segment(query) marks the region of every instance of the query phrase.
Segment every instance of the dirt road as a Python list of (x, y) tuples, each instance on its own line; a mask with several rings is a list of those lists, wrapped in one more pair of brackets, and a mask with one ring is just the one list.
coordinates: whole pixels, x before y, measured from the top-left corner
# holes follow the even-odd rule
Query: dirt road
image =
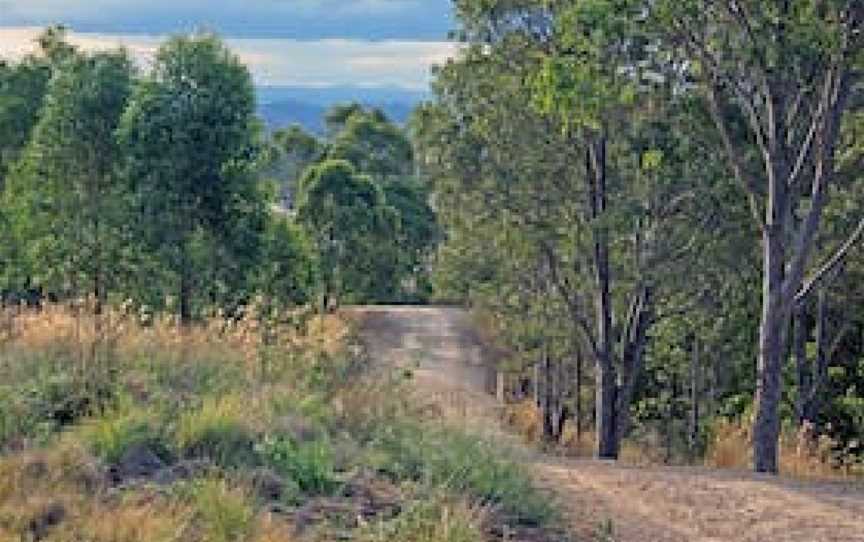
[[(535, 472), (539, 485), (555, 495), (577, 533), (589, 541), (603, 524), (611, 520), (612, 535), (604, 539), (619, 542), (864, 542), (864, 488), (840, 483), (809, 483), (747, 473), (696, 468), (627, 467), (607, 462), (551, 458), (522, 445), (521, 454)], [(477, 429), (516, 442), (499, 427), (495, 400), (486, 393), (488, 383), (481, 350), (472, 331), (468, 315), (463, 310), (446, 308), (394, 307), (351, 308), (351, 312), (362, 316), (362, 333), (373, 356), (380, 361), (412, 369), (419, 393), (431, 396), (452, 415)]]

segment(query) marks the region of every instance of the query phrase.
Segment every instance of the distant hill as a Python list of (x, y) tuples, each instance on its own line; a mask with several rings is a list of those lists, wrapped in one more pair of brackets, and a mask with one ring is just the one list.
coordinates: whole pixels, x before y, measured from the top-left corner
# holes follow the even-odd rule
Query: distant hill
[(368, 106), (380, 107), (395, 122), (404, 123), (409, 117), (416, 105), (429, 97), (429, 93), (389, 87), (329, 87), (323, 88), (262, 86), (257, 88), (259, 105), (258, 113), (269, 129), (273, 130), (297, 123), (314, 132), (321, 133), (324, 129), (323, 116), (327, 109), (335, 104), (356, 101)]

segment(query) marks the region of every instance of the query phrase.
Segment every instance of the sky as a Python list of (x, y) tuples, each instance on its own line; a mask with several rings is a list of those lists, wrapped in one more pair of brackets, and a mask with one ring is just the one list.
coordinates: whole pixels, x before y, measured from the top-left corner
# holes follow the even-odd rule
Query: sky
[(165, 35), (202, 29), (218, 32), (249, 66), (258, 85), (315, 87), (330, 86), (398, 87), (410, 90), (425, 90), (428, 85), (430, 67), (453, 54), (455, 46), (445, 40), (453, 25), (450, 0), (0, 0), (0, 58), (18, 58), (33, 48), (33, 38), (47, 25), (61, 23), (72, 29), (71, 42), (89, 50), (125, 45), (144, 65)]

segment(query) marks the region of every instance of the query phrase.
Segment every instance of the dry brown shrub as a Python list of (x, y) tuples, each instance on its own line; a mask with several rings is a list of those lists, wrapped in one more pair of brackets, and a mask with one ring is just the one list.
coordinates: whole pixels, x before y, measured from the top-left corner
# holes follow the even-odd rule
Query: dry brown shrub
[[(843, 451), (838, 442), (825, 435), (817, 435), (812, 427), (801, 427), (795, 433), (789, 432), (781, 435), (779, 458), (781, 474), (798, 478), (817, 479), (838, 479), (864, 475), (855, 457)], [(741, 423), (722, 421), (715, 425), (713, 431), (714, 435), (708, 446), (705, 462), (708, 467), (748, 470), (752, 464), (752, 445), (749, 426)]]

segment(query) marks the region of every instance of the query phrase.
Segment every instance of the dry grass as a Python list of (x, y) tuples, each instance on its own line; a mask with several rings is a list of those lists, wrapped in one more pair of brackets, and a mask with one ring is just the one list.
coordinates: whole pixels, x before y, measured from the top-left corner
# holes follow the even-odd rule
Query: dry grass
[[(333, 355), (342, 348), (349, 330), (344, 321), (335, 315), (315, 316), (299, 312), (261, 314), (253, 305), (241, 318), (227, 318), (220, 313), (189, 327), (181, 327), (176, 315), (164, 314), (155, 316), (135, 311), (126, 306), (106, 310), (102, 315), (97, 317), (88, 312), (85, 307), (55, 304), (45, 306), (38, 310), (6, 309), (0, 313), (0, 344), (10, 349), (24, 349), (38, 351), (50, 351), (58, 345), (76, 344), (83, 356), (102, 347), (120, 348), (131, 355), (151, 352), (154, 346), (160, 348), (160, 353), (173, 352), (180, 358), (188, 357), (193, 352), (197, 358), (211, 352), (222, 354), (229, 352), (250, 361), (256, 360), (264, 347), (296, 350), (313, 348)], [(305, 326), (283, 325), (287, 322), (303, 322)]]
[[(780, 470), (784, 475), (805, 479), (841, 479), (864, 476), (864, 464), (856, 456), (838, 451), (838, 443), (826, 436), (813, 436), (805, 432), (783, 434), (780, 443)], [(712, 437), (704, 458), (704, 465), (721, 469), (749, 470), (752, 465), (752, 447), (749, 428), (739, 423), (719, 422), (713, 428)], [(507, 406), (504, 410), (504, 422), (521, 437), (531, 443), (542, 443), (542, 419), (540, 411), (532, 401), (527, 400)], [(652, 466), (666, 464), (663, 444), (657, 438), (638, 440), (629, 438), (622, 442), (619, 459), (622, 464), (641, 466)], [(581, 439), (577, 439), (573, 423), (568, 420), (559, 446), (554, 451), (570, 457), (592, 457), (595, 451), (596, 433), (590, 429), (583, 429)]]
[[(780, 438), (780, 470), (782, 474), (798, 478), (811, 479), (845, 479), (851, 477), (864, 476), (864, 465), (853, 456), (838, 450), (838, 444), (826, 435), (816, 436), (805, 430), (797, 433), (785, 433)], [(717, 468), (738, 469), (749, 469), (752, 464), (752, 447), (749, 427), (738, 423), (718, 422), (713, 429), (713, 437), (709, 445), (705, 460), (706, 465)]]

